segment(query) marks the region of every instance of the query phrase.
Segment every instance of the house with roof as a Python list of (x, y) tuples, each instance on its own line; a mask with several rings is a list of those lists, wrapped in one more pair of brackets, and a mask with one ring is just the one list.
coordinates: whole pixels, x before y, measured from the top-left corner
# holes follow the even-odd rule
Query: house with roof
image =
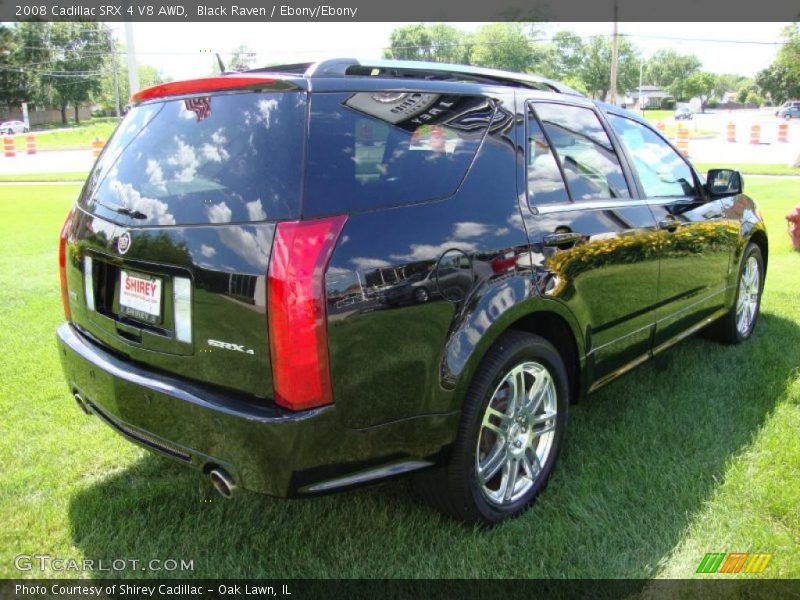
[(625, 103), (628, 108), (640, 110), (643, 109), (657, 109), (662, 107), (665, 100), (674, 100), (674, 97), (666, 90), (658, 86), (644, 85), (625, 94)]

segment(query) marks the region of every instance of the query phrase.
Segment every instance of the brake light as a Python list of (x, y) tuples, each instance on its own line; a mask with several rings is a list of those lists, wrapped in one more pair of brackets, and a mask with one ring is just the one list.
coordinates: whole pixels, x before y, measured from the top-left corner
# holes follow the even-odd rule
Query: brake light
[(255, 87), (273, 84), (276, 79), (260, 76), (220, 76), (165, 83), (146, 88), (135, 93), (131, 96), (131, 102), (136, 103), (155, 98), (188, 94)]
[(60, 232), (59, 247), (59, 268), (61, 291), (62, 301), (65, 317), (67, 321), (71, 321), (71, 312), (69, 302), (67, 281), (66, 272), (66, 241), (74, 209), (70, 209)]
[(325, 304), (325, 272), (332, 253), (346, 220), (346, 215), (315, 220), (282, 222), (277, 224), (268, 277), (268, 303), (269, 334), (275, 398), (276, 403), (292, 410), (303, 410), (333, 402), (330, 377)]

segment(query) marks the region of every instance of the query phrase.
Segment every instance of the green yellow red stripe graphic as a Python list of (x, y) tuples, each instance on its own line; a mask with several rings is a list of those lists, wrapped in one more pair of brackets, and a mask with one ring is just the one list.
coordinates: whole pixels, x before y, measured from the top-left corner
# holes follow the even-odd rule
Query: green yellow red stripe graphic
[(762, 573), (772, 559), (773, 555), (768, 553), (750, 553), (734, 552), (732, 553), (706, 553), (697, 568), (696, 573), (718, 573), (733, 574), (742, 572), (745, 573)]

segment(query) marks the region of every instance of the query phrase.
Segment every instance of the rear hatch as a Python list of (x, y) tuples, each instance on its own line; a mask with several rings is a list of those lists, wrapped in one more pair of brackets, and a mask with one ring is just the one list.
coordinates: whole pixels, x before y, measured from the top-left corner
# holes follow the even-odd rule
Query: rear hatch
[(266, 80), (248, 89), (155, 98), (131, 109), (96, 164), (82, 192), (72, 221), (70, 290), (73, 323), (86, 334), (114, 352), (157, 369), (262, 398), (273, 395), (267, 315), (267, 275), (277, 222), (299, 218), (307, 108), (307, 93), (284, 82)]

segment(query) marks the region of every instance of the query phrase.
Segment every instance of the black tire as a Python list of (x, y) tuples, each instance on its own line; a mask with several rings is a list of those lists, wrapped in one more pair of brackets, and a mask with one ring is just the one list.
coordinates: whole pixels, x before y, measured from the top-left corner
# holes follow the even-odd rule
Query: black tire
[(416, 302), (421, 303), (425, 303), (429, 299), (429, 295), (428, 291), (424, 287), (420, 287), (415, 291), (414, 296)]
[[(441, 512), (467, 523), (490, 525), (519, 515), (529, 507), (536, 497), (546, 486), (558, 457), (564, 437), (570, 394), (567, 372), (563, 361), (555, 347), (542, 337), (518, 331), (506, 331), (488, 352), (475, 374), (465, 397), (459, 429), (449, 462), (446, 466), (422, 472), (416, 478), (417, 489), (426, 500)], [(512, 369), (524, 362), (534, 362), (545, 368), (554, 385), (556, 414), (551, 447), (535, 477), (529, 477), (529, 489), (520, 497), (501, 507), (490, 501), (479, 483), (476, 468), (478, 444), (481, 438), (482, 424), (487, 407), (495, 392)]]
[[(760, 307), (763, 290), (765, 273), (762, 253), (758, 245), (751, 242), (746, 246), (739, 266), (733, 303), (726, 315), (715, 322), (707, 329), (710, 338), (725, 344), (738, 344), (748, 339), (752, 334), (756, 326), (760, 311)], [(740, 330), (737, 318), (737, 310), (741, 289), (741, 282), (747, 262), (753, 256), (758, 264), (758, 288), (757, 299), (754, 316), (744, 331)]]

